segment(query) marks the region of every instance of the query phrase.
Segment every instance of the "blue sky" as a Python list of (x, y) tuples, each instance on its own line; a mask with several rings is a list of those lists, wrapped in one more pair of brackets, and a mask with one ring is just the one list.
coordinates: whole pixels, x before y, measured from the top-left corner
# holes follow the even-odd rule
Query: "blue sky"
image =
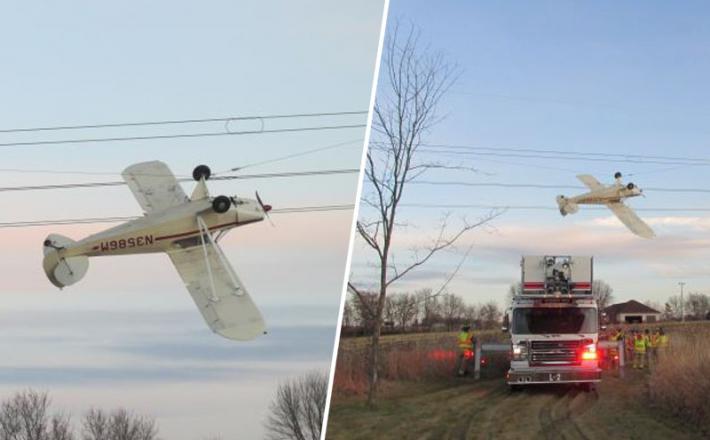
[[(701, 2), (684, 2), (682, 7), (663, 2), (514, 2), (454, 2), (392, 1), (388, 27), (398, 18), (403, 29), (410, 22), (420, 27), (422, 41), (443, 52), (460, 67), (461, 77), (441, 102), (440, 113), (447, 117), (426, 136), (427, 143), (497, 148), (545, 149), (578, 152), (616, 153), (709, 158), (706, 150), (710, 136), (706, 121), (710, 115), (710, 87), (706, 86), (710, 71), (710, 32), (705, 23), (709, 6)], [(547, 210), (508, 210), (487, 228), (468, 235), (458, 246), (459, 254), (472, 242), (474, 251), (449, 289), (472, 302), (495, 300), (502, 304), (508, 286), (519, 279), (519, 259), (522, 254), (576, 254), (596, 256), (595, 276), (612, 284), (618, 301), (632, 299), (661, 301), (678, 292), (678, 281), (687, 281), (686, 289), (710, 293), (710, 218), (707, 213), (689, 211), (639, 212), (654, 228), (659, 238), (646, 242), (630, 234), (607, 212), (582, 208), (576, 216), (560, 217), (554, 199), (557, 194), (574, 194), (582, 189), (496, 188), (419, 185), (409, 187), (403, 203), (549, 206)], [(707, 166), (688, 166), (512, 157), (427, 154), (425, 158), (476, 167), (480, 172), (437, 172), (422, 177), (422, 181), (495, 182), (580, 187), (575, 174), (592, 173), (601, 181), (610, 183), (616, 170), (643, 188), (710, 188)], [(426, 244), (444, 209), (404, 208), (399, 219), (413, 224), (398, 238), (397, 260), (407, 262), (409, 247)], [(670, 193), (646, 190), (646, 198), (629, 201), (635, 208), (709, 208), (707, 193)], [(460, 257), (447, 253), (394, 287), (396, 291), (438, 286)], [(366, 265), (370, 256), (361, 243), (356, 247), (353, 269), (354, 279), (372, 280)], [(449, 209), (453, 218), (477, 219), (487, 211), (482, 209)]]
[[(112, 225), (79, 225), (0, 230), (0, 289), (3, 342), (0, 375), (2, 394), (31, 386), (49, 390), (58, 405), (78, 416), (92, 405), (111, 407), (119, 405), (157, 416), (163, 438), (182, 440), (220, 434), (225, 438), (259, 436), (266, 409), (278, 382), (310, 369), (328, 369), (352, 218), (351, 211), (273, 216), (275, 229), (265, 222), (231, 232), (220, 244), (264, 314), (270, 333), (254, 342), (240, 344), (220, 339), (208, 330), (168, 258), (160, 254), (92, 259), (85, 279), (60, 293), (47, 280), (41, 268), (41, 241), (52, 231), (77, 239)], [(109, 5), (86, 1), (58, 4), (51, 2), (4, 4), (0, 7), (0, 46), (5, 66), (0, 72), (0, 129), (8, 128), (335, 111), (368, 110), (383, 8), (383, 0), (333, 3), (322, 1), (123, 2)], [(341, 148), (249, 169), (251, 173), (359, 167), (365, 130), (361, 128), (335, 131), (30, 147), (0, 147), (0, 186), (115, 180), (126, 166), (143, 160), (164, 160), (177, 175), (189, 175), (196, 164), (204, 163), (219, 171), (296, 152), (346, 142)], [(45, 219), (141, 215), (140, 209), (126, 186), (96, 189), (1, 193), (0, 222)], [(354, 203), (357, 175), (211, 182), (211, 193), (253, 196), (255, 189), (273, 208)], [(69, 137), (117, 136), (224, 130), (222, 123), (184, 127), (127, 129), (55, 134), (3, 134), (0, 143)], [(319, 119), (317, 124), (365, 124), (365, 114), (339, 119)], [(12, 172), (8, 169), (99, 172), (107, 175), (89, 175)], [(293, 126), (309, 125), (309, 121), (295, 120)], [(267, 129), (285, 125), (267, 121)]]

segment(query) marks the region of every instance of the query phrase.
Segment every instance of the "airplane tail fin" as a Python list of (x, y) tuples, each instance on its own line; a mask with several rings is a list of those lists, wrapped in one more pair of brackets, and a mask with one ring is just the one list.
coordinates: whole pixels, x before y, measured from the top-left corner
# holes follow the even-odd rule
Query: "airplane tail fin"
[(576, 203), (572, 202), (563, 195), (559, 195), (556, 199), (561, 215), (565, 216), (569, 214), (573, 214), (579, 211), (579, 207)]
[(83, 255), (63, 258), (61, 251), (77, 242), (67, 237), (57, 234), (50, 234), (45, 240), (43, 244), (44, 259), (43, 260), (43, 268), (50, 282), (57, 287), (62, 288), (75, 283), (82, 279), (88, 269), (88, 257)]

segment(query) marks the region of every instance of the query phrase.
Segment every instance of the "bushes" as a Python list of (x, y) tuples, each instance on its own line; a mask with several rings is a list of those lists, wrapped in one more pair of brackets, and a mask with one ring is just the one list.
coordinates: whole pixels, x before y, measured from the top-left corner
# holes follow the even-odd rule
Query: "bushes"
[(706, 432), (710, 432), (710, 370), (710, 331), (687, 333), (680, 334), (674, 333), (671, 337), (670, 345), (665, 353), (661, 351), (659, 360), (649, 379), (649, 391), (651, 400), (656, 406), (696, 425)]
[[(455, 373), (458, 353), (455, 332), (441, 333), (412, 334), (383, 337), (381, 344), (381, 366), (379, 371), (380, 379), (394, 381), (406, 380), (415, 381), (452, 377)], [(352, 394), (366, 393), (368, 381), (366, 368), (369, 354), (369, 338), (350, 338), (341, 340), (338, 353), (333, 389), (333, 393)], [(506, 337), (501, 331), (486, 331), (476, 335), (481, 341), (490, 342)]]

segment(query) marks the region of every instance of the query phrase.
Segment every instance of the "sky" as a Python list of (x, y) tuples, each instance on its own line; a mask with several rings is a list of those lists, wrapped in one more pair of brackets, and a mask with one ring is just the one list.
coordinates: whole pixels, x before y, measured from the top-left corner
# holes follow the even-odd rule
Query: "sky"
[[(592, 255), (595, 259), (594, 277), (612, 285), (616, 301), (649, 300), (662, 304), (670, 295), (679, 294), (679, 282), (686, 282), (685, 291), (710, 293), (710, 213), (686, 209), (708, 209), (708, 166), (710, 78), (710, 31), (705, 22), (710, 6), (703, 2), (685, 1), (682, 8), (660, 1), (636, 3), (607, 1), (461, 2), (392, 1), (387, 28), (398, 21), (403, 29), (412, 24), (421, 31), (421, 42), (457, 65), (461, 75), (441, 102), (437, 113), (445, 118), (422, 139), (429, 144), (484, 147), (486, 155), (452, 154), (452, 148), (440, 148), (439, 153), (421, 153), (419, 160), (466, 166), (478, 171), (432, 171), (419, 180), (429, 182), (409, 186), (404, 195), (399, 220), (409, 225), (398, 233), (394, 254), (402, 266), (413, 258), (410, 249), (423, 247), (435, 236), (441, 216), (449, 212), (452, 232), (463, 217), (472, 222), (491, 211), (484, 208), (416, 208), (405, 204), (490, 205), (511, 207), (493, 220), (463, 237), (453, 252), (444, 252), (391, 288), (395, 293), (439, 287), (471, 244), (472, 251), (448, 289), (472, 303), (495, 301), (503, 307), (508, 287), (519, 280), (521, 255)], [(573, 195), (585, 191), (575, 175), (590, 173), (603, 183), (612, 183), (616, 170), (643, 189), (646, 197), (627, 201), (658, 234), (654, 240), (644, 240), (631, 234), (608, 211), (583, 208), (576, 215), (561, 217), (554, 199), (557, 194)], [(563, 160), (563, 154), (516, 153), (502, 148), (700, 158), (705, 164), (638, 163), (622, 157), (596, 156), (581, 160)], [(355, 246), (351, 278), (364, 286), (375, 286), (372, 254), (359, 239)], [(551, 188), (514, 188), (449, 185), (441, 182), (457, 182), (547, 185)], [(652, 188), (695, 188), (706, 192), (663, 192)], [(381, 77), (378, 94), (388, 87)], [(522, 206), (543, 207), (536, 209), (515, 209)], [(670, 211), (652, 211), (659, 208), (674, 208)]]
[[(42, 270), (41, 243), (50, 232), (78, 239), (114, 225), (96, 224), (0, 229), (0, 323), (1, 329), (0, 395), (30, 387), (50, 392), (56, 408), (70, 411), (76, 420), (93, 405), (109, 409), (121, 406), (156, 417), (162, 437), (179, 440), (219, 435), (224, 438), (261, 437), (263, 420), (278, 383), (312, 369), (327, 371), (330, 361), (352, 221), (352, 211), (272, 215), (275, 227), (263, 222), (232, 231), (219, 243), (265, 317), (270, 334), (242, 344), (211, 334), (165, 254), (91, 258), (89, 271), (82, 281), (60, 292), (50, 284)], [(85, 1), (59, 5), (52, 2), (4, 4), (0, 7), (0, 44), (5, 68), (0, 71), (0, 129), (163, 120), (368, 110), (383, 10), (383, 0), (351, 2), (299, 1), (124, 2), (108, 5)], [(241, 174), (359, 168), (365, 129), (359, 128), (291, 133), (32, 146), (0, 146), (0, 187), (118, 180), (124, 167), (145, 160), (162, 160), (179, 176), (187, 176), (198, 163), (222, 171), (308, 150), (343, 144), (318, 153), (244, 168)], [(0, 222), (52, 219), (141, 215), (141, 209), (126, 186), (1, 193)], [(274, 208), (354, 203), (357, 173), (334, 176), (210, 182), (211, 193), (252, 197), (256, 190)], [(0, 144), (61, 139), (258, 130), (261, 120), (222, 123), (29, 133), (0, 133)], [(264, 129), (318, 125), (365, 124), (366, 113), (342, 117), (264, 121)], [(189, 181), (182, 186), (189, 195), (194, 185)]]

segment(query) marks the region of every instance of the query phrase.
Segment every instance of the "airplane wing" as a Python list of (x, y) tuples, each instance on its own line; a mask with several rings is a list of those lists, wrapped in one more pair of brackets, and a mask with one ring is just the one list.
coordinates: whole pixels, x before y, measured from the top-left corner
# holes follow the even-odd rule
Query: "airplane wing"
[(167, 252), (208, 325), (213, 331), (227, 338), (237, 340), (251, 340), (265, 332), (265, 324), (262, 316), (243, 285), (227, 261), (221, 249), (216, 243), (206, 242), (205, 244)]
[(142, 208), (145, 212), (156, 211), (179, 205), (188, 201), (187, 197), (167, 165), (159, 161), (153, 161), (140, 163), (130, 166), (123, 171), (122, 176)]
[(586, 186), (592, 191), (596, 190), (604, 188), (603, 187), (598, 180), (594, 177), (590, 175), (577, 175), (577, 178)]
[(615, 202), (611, 203), (606, 203), (607, 207), (612, 211), (626, 227), (638, 236), (649, 239), (655, 236), (654, 232), (644, 221), (640, 219), (634, 211), (627, 206), (620, 202)]

